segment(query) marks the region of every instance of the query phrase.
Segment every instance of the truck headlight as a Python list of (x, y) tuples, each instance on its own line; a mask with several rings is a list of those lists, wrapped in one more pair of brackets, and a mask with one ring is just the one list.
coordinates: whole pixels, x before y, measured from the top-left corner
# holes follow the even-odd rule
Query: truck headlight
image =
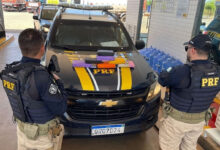
[(161, 89), (161, 87), (159, 83), (157, 82), (155, 82), (155, 83), (151, 85), (148, 95), (146, 99), (146, 101), (149, 101), (150, 100), (160, 93)]

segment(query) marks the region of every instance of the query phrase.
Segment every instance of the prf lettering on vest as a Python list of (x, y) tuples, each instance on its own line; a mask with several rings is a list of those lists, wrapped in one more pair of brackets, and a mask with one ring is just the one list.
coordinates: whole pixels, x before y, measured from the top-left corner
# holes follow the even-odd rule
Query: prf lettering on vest
[(100, 73), (101, 74), (109, 75), (107, 74), (112, 74), (116, 71), (113, 69), (93, 69), (94, 76), (95, 75)]
[(3, 86), (13, 91), (14, 89), (15, 84), (5, 80), (3, 80)]
[(215, 77), (213, 78), (202, 78), (202, 87), (210, 87), (217, 86), (219, 81), (219, 77)]

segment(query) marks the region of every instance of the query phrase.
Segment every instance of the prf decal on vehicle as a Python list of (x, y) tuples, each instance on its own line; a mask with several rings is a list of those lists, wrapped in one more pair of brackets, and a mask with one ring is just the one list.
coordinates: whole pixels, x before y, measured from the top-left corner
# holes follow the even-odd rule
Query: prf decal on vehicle
[(3, 86), (13, 91), (15, 86), (15, 84), (11, 82), (4, 80), (3, 81)]
[(202, 87), (210, 87), (217, 86), (219, 81), (219, 77), (215, 77), (213, 78), (202, 78)]
[(93, 69), (93, 74), (95, 75), (100, 74), (109, 75), (110, 73), (110, 75), (114, 73), (115, 71), (115, 69)]

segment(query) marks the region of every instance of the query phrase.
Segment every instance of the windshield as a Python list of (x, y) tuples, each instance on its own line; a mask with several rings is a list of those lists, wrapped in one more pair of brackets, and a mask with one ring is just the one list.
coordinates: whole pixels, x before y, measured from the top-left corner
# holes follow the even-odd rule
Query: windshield
[(57, 11), (57, 9), (50, 9), (52, 10), (47, 9), (43, 9), (41, 15), (41, 19), (49, 20), (53, 20), (54, 17)]
[(53, 39), (52, 45), (54, 45), (62, 47), (67, 47), (77, 48), (79, 49), (83, 47), (96, 48), (105, 49), (114, 48), (112, 49), (118, 48), (122, 49), (124, 48), (128, 48), (129, 46), (128, 41), (120, 25), (116, 23), (107, 22), (81, 21), (67, 21), (67, 20), (58, 23), (55, 30), (56, 32)]
[(207, 28), (207, 30), (216, 31), (214, 32), (220, 33), (220, 17), (217, 17), (217, 18), (213, 20)]

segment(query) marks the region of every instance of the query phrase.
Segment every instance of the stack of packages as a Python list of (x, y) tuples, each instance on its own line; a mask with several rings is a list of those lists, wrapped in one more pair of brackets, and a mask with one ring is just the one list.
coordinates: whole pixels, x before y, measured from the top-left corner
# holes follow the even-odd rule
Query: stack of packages
[(96, 68), (101, 68), (99, 69), (106, 68), (111, 68), (122, 67), (134, 68), (135, 66), (134, 62), (132, 61), (127, 61), (126, 58), (120, 57), (115, 57), (114, 55), (114, 51), (110, 50), (98, 50), (96, 58), (87, 58), (84, 60), (73, 60), (73, 67), (79, 67)]

